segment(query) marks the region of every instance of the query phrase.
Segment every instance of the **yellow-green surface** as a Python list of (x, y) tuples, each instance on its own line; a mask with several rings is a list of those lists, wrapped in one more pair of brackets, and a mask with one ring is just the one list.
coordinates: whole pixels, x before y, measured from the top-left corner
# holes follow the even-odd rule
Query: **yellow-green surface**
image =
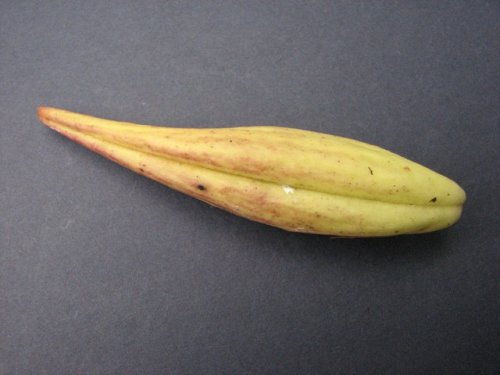
[(288, 230), (312, 233), (346, 236), (383, 236), (434, 231), (448, 227), (459, 219), (466, 194), (455, 182), (425, 167), (378, 147), (346, 138), (296, 129), (270, 126), (261, 126), (209, 129), (177, 128), (148, 126), (102, 119), (53, 108), (41, 107), (39, 111), (40, 119), (48, 126), (94, 151), (124, 166), (182, 192), (244, 217)]

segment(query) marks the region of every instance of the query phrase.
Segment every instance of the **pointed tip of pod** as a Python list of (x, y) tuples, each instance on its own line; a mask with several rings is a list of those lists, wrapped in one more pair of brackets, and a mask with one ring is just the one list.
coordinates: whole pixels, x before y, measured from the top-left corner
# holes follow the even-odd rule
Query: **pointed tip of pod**
[(39, 118), (43, 118), (47, 116), (50, 112), (55, 110), (58, 111), (63, 111), (61, 110), (53, 107), (45, 106), (38, 106), (37, 109), (37, 113)]
[(37, 109), (37, 115), (39, 119), (42, 123), (49, 128), (58, 132), (61, 132), (61, 128), (67, 126), (71, 127), (71, 119), (76, 116), (80, 115), (77, 113), (54, 107), (43, 106), (39, 106)]
[(39, 106), (38, 108), (37, 106), (37, 115), (39, 119), (42, 123), (44, 123), (43, 120), (46, 116), (46, 114), (48, 107), (43, 106)]
[(39, 119), (42, 123), (43, 124), (48, 127), (53, 128), (50, 123), (50, 119), (51, 113), (52, 112), (57, 109), (50, 107), (43, 106), (39, 106), (38, 108), (37, 106), (37, 115)]
[(62, 116), (63, 115), (78, 115), (78, 113), (59, 108), (47, 106), (38, 106), (37, 109), (37, 114), (39, 119), (43, 121), (44, 119), (46, 120), (51, 119), (54, 117), (58, 118)]

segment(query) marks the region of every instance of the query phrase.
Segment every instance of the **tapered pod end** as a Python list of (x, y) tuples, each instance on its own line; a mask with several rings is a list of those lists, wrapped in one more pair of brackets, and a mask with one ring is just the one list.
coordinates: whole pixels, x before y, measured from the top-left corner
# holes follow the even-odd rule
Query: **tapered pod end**
[(40, 106), (38, 107), (37, 108), (37, 114), (40, 120), (41, 120), (48, 117), (52, 111), (58, 111), (58, 109), (52, 107), (44, 106)]
[(39, 106), (37, 109), (37, 115), (40, 121), (46, 126), (52, 129), (56, 130), (57, 127), (56, 127), (54, 123), (50, 121), (51, 115), (54, 111), (57, 111), (57, 109), (50, 107), (43, 106)]
[(43, 106), (39, 106), (38, 108), (37, 106), (37, 115), (40, 121), (45, 125), (44, 119), (46, 116), (46, 112), (47, 114), (48, 107)]

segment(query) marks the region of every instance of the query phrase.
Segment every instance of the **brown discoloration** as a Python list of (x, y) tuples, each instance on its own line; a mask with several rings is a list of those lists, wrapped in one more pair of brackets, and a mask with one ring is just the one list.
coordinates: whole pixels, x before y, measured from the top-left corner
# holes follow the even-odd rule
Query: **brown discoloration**
[(205, 154), (200, 155), (200, 154), (183, 151), (176, 150), (172, 148), (163, 147), (161, 148), (151, 146), (150, 150), (155, 153), (157, 153), (164, 157), (168, 157), (175, 160), (184, 161), (199, 165), (203, 165), (212, 168), (221, 169), (225, 165), (224, 161), (217, 158), (217, 160)]
[[(223, 186), (219, 186), (216, 190), (212, 189), (212, 194), (218, 196), (218, 199), (212, 200), (213, 204), (220, 208), (233, 213), (261, 223), (285, 229), (290, 230), (299, 222), (304, 218), (297, 215), (298, 219), (289, 218), (289, 220), (283, 221), (283, 210), (285, 207), (271, 199), (267, 192), (259, 191), (259, 189), (248, 189), (244, 187), (239, 188), (228, 185)], [(237, 201), (237, 203), (230, 203)]]
[(284, 229), (288, 229), (281, 225), (277, 224), (273, 219), (268, 219), (263, 215), (266, 211), (255, 207), (247, 202), (239, 202), (237, 206), (228, 202), (215, 199), (209, 195), (202, 196), (201, 194), (192, 193), (191, 196), (201, 200), (213, 206), (236, 215), (253, 221), (272, 226), (277, 227)]
[(374, 174), (372, 168), (370, 167), (368, 167), (370, 174), (373, 175)]
[(79, 134), (75, 135), (63, 127), (60, 126), (54, 129), (58, 130), (57, 131), (65, 136), (69, 139), (89, 149), (90, 150), (99, 154), (114, 161), (114, 157), (112, 152), (104, 149), (93, 142), (92, 143), (92, 139), (88, 139), (88, 136), (82, 136)]
[(437, 201), (437, 197), (433, 197), (430, 201), (430, 202), (435, 203)]
[(408, 172), (412, 171), (411, 170), (409, 166), (405, 166), (403, 169)]
[(421, 227), (416, 230), (415, 233), (423, 233), (428, 231), (431, 227), (431, 225), (425, 225)]
[(269, 166), (262, 163), (258, 162), (250, 156), (246, 156), (239, 159), (235, 159), (233, 166), (230, 166), (230, 169), (238, 169), (245, 173), (254, 174), (258, 174), (263, 172), (269, 169)]
[(110, 150), (108, 150), (100, 145), (82, 142), (79, 142), (82, 144), (87, 147), (94, 152), (95, 152), (108, 159), (116, 163), (131, 169), (135, 170), (135, 167), (127, 161), (115, 157), (114, 153)]
[(206, 190), (206, 187), (202, 184), (198, 184), (197, 187), (198, 190), (202, 191)]
[(248, 207), (264, 207), (269, 208), (269, 202), (267, 193), (256, 189), (250, 189), (253, 191), (245, 191), (239, 188), (236, 188), (230, 185), (225, 185), (219, 189), (219, 193), (223, 196), (238, 196), (242, 203), (242, 205), (245, 205), (245, 201), (248, 205)]
[[(84, 133), (90, 132), (91, 133), (95, 132), (95, 127), (91, 124), (86, 124), (74, 119), (68, 121), (63, 115), (68, 111), (59, 110), (51, 109), (53, 108), (40, 107), (38, 110), (38, 116), (41, 122), (45, 124), (55, 130), (57, 130), (61, 127), (66, 127), (71, 129), (77, 131)], [(49, 123), (53, 123), (50, 126)]]
[(236, 136), (231, 136), (228, 138), (229, 135), (221, 136), (216, 136), (212, 135), (208, 136), (204, 135), (202, 136), (194, 137), (190, 139), (190, 143), (209, 144), (218, 144), (225, 145), (225, 147), (229, 147), (226, 142), (232, 143), (235, 145), (242, 145), (249, 144), (250, 140), (247, 138), (243, 138)]

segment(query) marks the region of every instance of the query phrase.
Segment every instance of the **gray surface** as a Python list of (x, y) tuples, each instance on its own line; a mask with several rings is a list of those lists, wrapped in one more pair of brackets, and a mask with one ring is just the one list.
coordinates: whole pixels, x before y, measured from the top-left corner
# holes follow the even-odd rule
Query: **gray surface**
[[(0, 374), (158, 374), (423, 374), (500, 374), (499, 294), (499, 193), (500, 55), (499, 1), (394, 2), (242, 1), (54, 2), (6, 1), (0, 2)], [(432, 234), (385, 239), (343, 240), (289, 233), (238, 218), (170, 190), (103, 159), (41, 126), (34, 115), (37, 105), (51, 105), (100, 116), (143, 123), (193, 126), (267, 123), (300, 127), (356, 138), (388, 148), (443, 173), (460, 183), (469, 195), (462, 221), (447, 231)]]

